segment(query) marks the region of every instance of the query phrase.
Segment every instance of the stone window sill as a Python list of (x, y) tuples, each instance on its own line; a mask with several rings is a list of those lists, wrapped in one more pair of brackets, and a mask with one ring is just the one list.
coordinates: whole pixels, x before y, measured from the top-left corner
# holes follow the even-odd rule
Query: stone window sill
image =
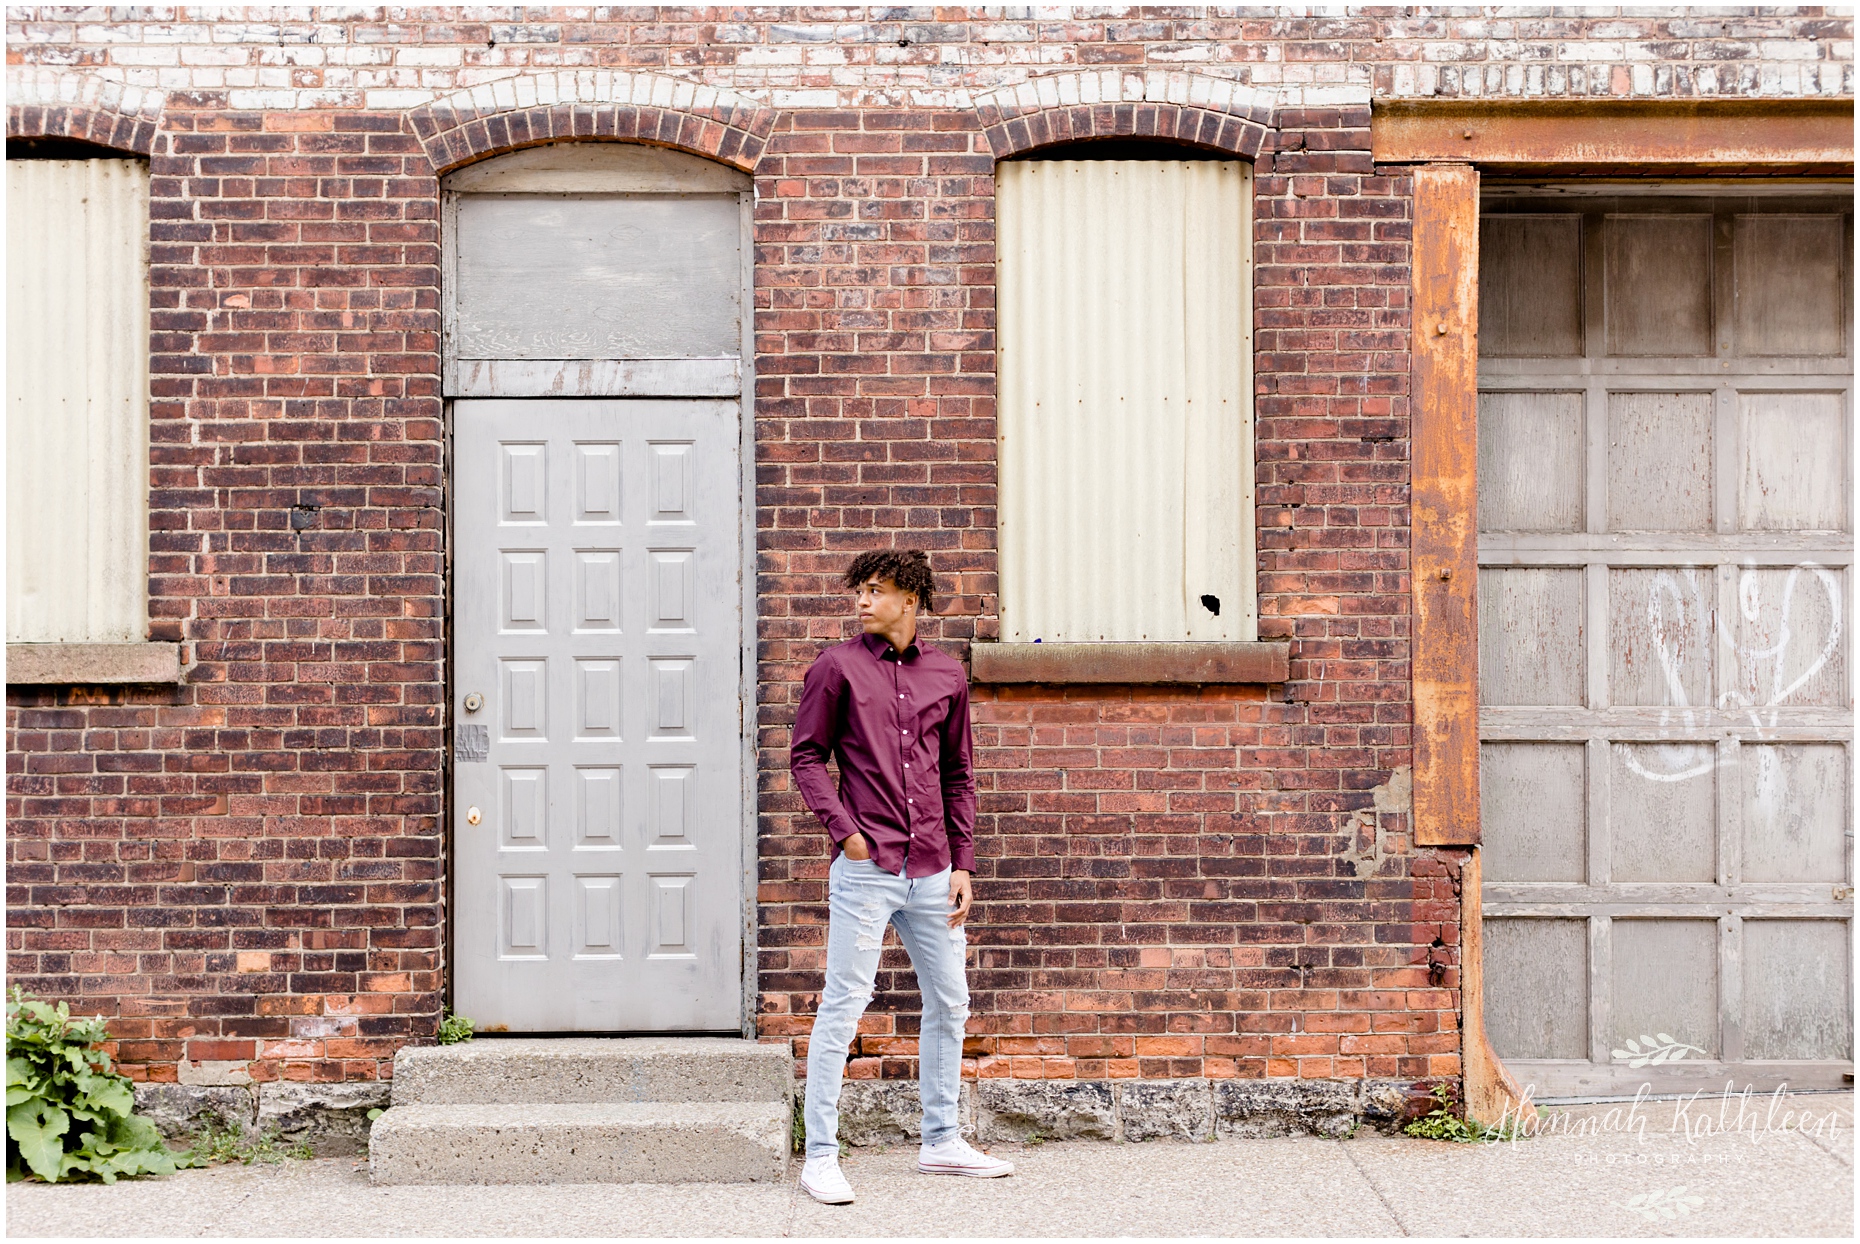
[(976, 683), (1121, 684), (1281, 684), (1289, 680), (1290, 642), (1169, 641), (1165, 642), (1134, 642), (974, 643), (970, 648), (972, 677)]
[(180, 683), (182, 676), (181, 644), (146, 642), (142, 643), (7, 643), (6, 648), (6, 685), (52, 685), (167, 684)]

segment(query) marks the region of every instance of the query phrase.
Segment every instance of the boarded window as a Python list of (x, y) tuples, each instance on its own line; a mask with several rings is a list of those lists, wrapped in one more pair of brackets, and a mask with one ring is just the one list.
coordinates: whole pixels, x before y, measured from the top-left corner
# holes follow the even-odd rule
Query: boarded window
[(1250, 167), (1234, 160), (1052, 160), (998, 165), (1001, 480), (1000, 509), (1002, 639), (1013, 641), (1253, 640), (1256, 636), (1252, 499)]
[(12, 642), (138, 642), (147, 638), (148, 488), (148, 166), (130, 159), (12, 159), (7, 164), (7, 639)]

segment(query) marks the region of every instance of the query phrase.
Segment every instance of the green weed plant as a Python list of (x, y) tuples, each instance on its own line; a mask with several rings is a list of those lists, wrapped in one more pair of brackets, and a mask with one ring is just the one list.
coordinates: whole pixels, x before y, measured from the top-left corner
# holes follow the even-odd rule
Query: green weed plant
[(1456, 1143), (1474, 1143), (1517, 1140), (1529, 1135), (1529, 1131), (1514, 1123), (1495, 1127), (1466, 1119), (1453, 1091), (1448, 1085), (1440, 1084), (1432, 1090), (1431, 1095), (1436, 1103), (1435, 1108), (1401, 1128), (1403, 1133), (1412, 1137)]
[(437, 1042), (443, 1046), (471, 1040), (474, 1036), (475, 1020), (458, 1014), (448, 1008), (443, 1011), (437, 1035)]
[(154, 1122), (134, 1114), (134, 1095), (130, 1080), (114, 1072), (110, 1058), (96, 1047), (107, 1037), (102, 1017), (72, 1019), (65, 1001), (56, 1005), (29, 999), (15, 986), (6, 1002), (7, 1109), (7, 1178), (10, 1183), (32, 1175), (50, 1182), (95, 1178), (110, 1184), (120, 1177), (170, 1173), (192, 1161), (165, 1148)]
[(316, 1156), (308, 1141), (287, 1145), (275, 1128), (251, 1137), (241, 1129), (225, 1127), (209, 1120), (195, 1135), (191, 1154), (194, 1163), (202, 1166), (235, 1163), (247, 1165), (280, 1163), (285, 1159), (306, 1160)]

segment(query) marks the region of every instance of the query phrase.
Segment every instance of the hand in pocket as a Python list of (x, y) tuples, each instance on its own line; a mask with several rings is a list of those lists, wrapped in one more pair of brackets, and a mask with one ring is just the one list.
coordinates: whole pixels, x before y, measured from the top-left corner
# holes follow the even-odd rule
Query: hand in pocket
[(868, 861), (871, 856), (870, 845), (862, 831), (857, 832), (845, 839), (841, 845), (843, 853), (849, 858), (858, 861)]

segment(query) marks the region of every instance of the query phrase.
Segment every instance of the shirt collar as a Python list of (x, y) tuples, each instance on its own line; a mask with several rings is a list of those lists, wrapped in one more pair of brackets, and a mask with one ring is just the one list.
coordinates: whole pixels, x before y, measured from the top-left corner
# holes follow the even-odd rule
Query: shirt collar
[(860, 641), (867, 651), (876, 659), (882, 660), (889, 659), (906, 661), (915, 660), (920, 654), (920, 649), (916, 639), (893, 657), (890, 643), (881, 636), (873, 634), (861, 634)]

